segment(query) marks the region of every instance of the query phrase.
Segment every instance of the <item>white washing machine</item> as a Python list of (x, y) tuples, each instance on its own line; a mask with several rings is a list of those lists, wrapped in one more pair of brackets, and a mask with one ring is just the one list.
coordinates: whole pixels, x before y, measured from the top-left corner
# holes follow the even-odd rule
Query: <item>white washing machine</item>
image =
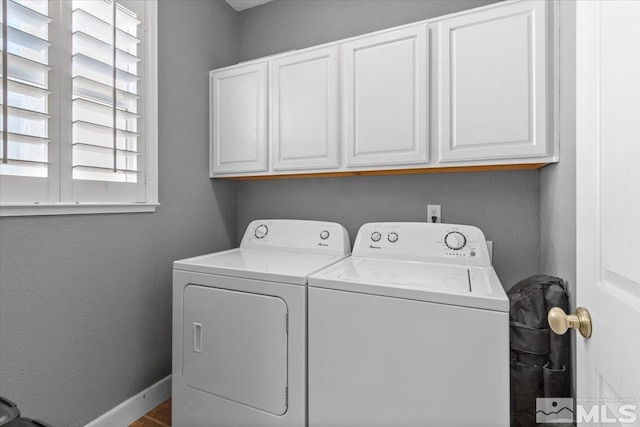
[(362, 226), (355, 241), (352, 256), (311, 276), (309, 280), (308, 325), (309, 427), (345, 427), (476, 426), (507, 427), (510, 421), (508, 299), (491, 264), (484, 235), (479, 229), (471, 226), (423, 223), (371, 223)]
[(344, 258), (351, 250), (346, 228), (336, 223), (290, 220), (263, 220), (252, 222), (247, 229), (239, 248), (174, 262), (173, 281), (173, 336), (172, 425), (176, 427), (252, 426), (306, 426), (306, 351), (307, 281), (309, 275)]

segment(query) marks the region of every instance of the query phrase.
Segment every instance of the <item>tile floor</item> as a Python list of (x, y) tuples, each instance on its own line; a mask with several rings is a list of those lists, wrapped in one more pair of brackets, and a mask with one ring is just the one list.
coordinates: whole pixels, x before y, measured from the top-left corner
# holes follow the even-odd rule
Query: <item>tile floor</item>
[(148, 413), (133, 423), (128, 427), (169, 427), (171, 424), (171, 399), (169, 399), (164, 402), (153, 409)]

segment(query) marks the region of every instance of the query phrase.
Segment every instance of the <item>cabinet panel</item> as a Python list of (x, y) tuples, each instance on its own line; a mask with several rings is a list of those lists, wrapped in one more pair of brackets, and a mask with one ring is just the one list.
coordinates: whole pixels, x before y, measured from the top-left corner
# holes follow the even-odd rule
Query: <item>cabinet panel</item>
[(271, 115), (270, 119), (271, 129), (271, 141), (273, 153), (273, 170), (280, 170), (334, 168), (338, 166), (337, 90), (337, 47), (334, 46), (279, 58), (271, 63), (270, 76)]
[(267, 63), (261, 63), (212, 72), (210, 76), (211, 94), (211, 160), (211, 174), (221, 173), (263, 171), (267, 171)]
[(546, 73), (546, 7), (544, 1), (528, 1), (489, 9), (444, 20), (434, 25), (437, 31), (439, 82), (440, 91), (438, 104), (440, 161), (493, 159), (516, 157), (541, 156), (547, 154), (546, 104), (547, 100)]
[(428, 160), (427, 140), (428, 58), (428, 38), (427, 25), (416, 26), (355, 40), (342, 45), (341, 57), (343, 69), (343, 140), (346, 146), (346, 166), (362, 166), (422, 163)]

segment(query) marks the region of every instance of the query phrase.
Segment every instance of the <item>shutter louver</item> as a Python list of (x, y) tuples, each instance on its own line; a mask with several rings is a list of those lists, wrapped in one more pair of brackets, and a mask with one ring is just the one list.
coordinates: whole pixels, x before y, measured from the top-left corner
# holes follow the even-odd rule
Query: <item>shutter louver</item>
[(0, 174), (27, 177), (48, 177), (48, 140), (50, 114), (48, 114), (49, 74), (51, 68), (48, 64), (49, 43), (49, 24), (52, 20), (48, 15), (48, 0), (2, 0), (1, 68), (2, 75), (0, 127), (2, 131), (0, 150)]
[(72, 132), (73, 154), (73, 178), (82, 180), (107, 181), (134, 183), (138, 181), (138, 157), (140, 153), (138, 128), (140, 117), (138, 113), (138, 88), (140, 77), (138, 66), (140, 59), (137, 54), (138, 44), (138, 27), (140, 23), (134, 13), (117, 3), (105, 0), (74, 0), (72, 16), (73, 74), (73, 126)]

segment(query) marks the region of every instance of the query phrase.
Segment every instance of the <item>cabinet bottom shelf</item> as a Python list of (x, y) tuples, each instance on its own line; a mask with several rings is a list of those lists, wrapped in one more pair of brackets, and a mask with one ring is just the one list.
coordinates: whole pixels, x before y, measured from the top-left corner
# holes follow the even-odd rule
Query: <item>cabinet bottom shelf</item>
[(527, 164), (516, 164), (494, 165), (444, 167), (426, 168), (419, 168), (384, 170), (350, 171), (309, 173), (284, 174), (270, 175), (263, 175), (232, 177), (215, 177), (239, 181), (260, 180), (289, 179), (318, 178), (331, 178), (340, 177), (363, 176), (399, 175), (420, 174), (459, 173), (473, 172), (494, 171), (527, 170), (540, 169), (551, 163), (529, 163)]

